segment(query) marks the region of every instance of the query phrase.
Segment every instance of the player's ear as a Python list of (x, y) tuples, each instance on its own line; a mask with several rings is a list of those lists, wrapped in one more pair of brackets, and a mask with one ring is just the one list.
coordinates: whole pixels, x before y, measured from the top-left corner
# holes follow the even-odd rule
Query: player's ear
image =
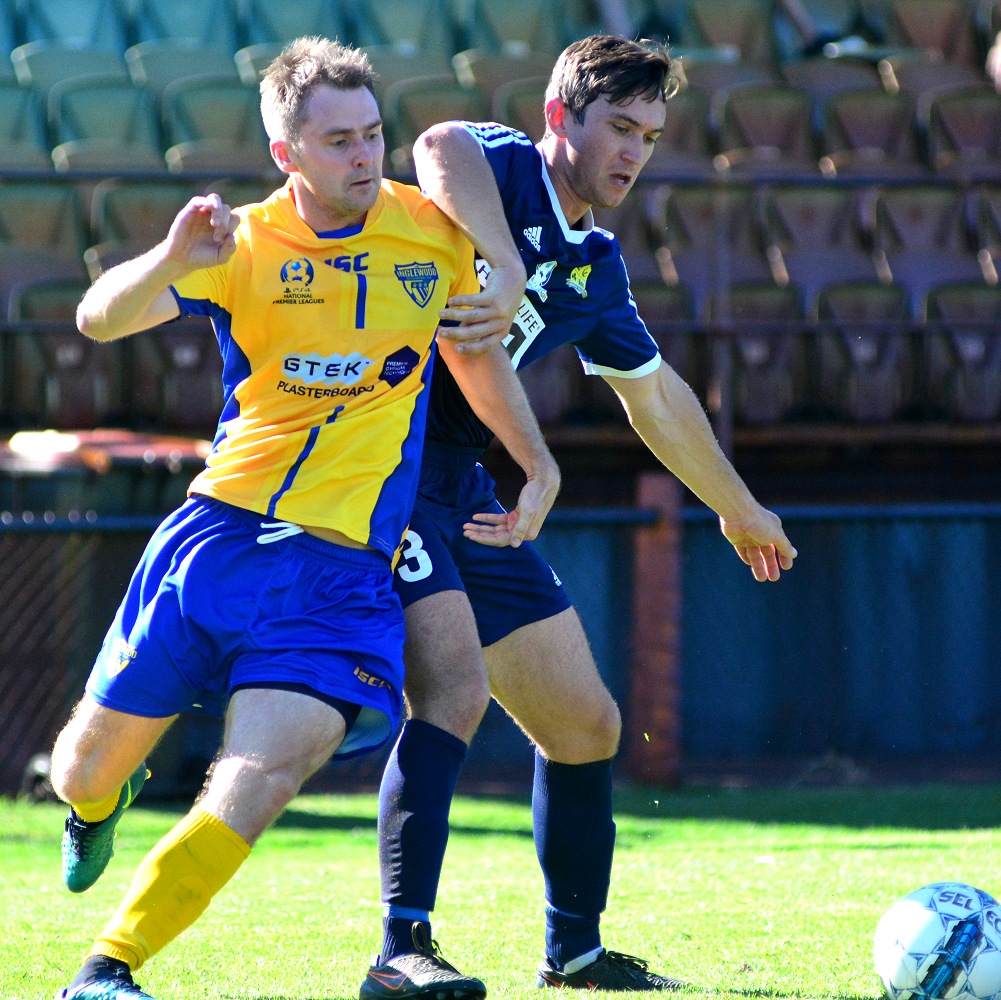
[(285, 173), (289, 174), (297, 171), (294, 161), (289, 149), (287, 141), (283, 139), (276, 139), (271, 141), (269, 147), (272, 158), (280, 170)]
[(565, 138), (567, 134), (566, 125), (566, 121), (567, 109), (564, 103), (558, 98), (552, 98), (545, 103), (545, 115), (548, 128), (551, 132), (560, 137)]

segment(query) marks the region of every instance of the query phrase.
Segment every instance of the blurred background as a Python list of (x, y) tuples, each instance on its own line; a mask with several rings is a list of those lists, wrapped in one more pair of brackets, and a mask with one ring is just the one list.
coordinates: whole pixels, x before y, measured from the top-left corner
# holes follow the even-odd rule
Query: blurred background
[[(455, 118), (502, 121), (541, 137), (543, 92), (554, 59), (571, 40), (602, 29), (669, 42), (683, 89), (669, 104), (666, 130), (636, 187), (620, 208), (595, 214), (620, 239), (640, 311), (664, 355), (701, 397), (723, 446), (759, 498), (780, 512), (801, 559), (778, 584), (757, 585), (720, 536), (712, 514), (657, 469), (604, 382), (583, 376), (573, 350), (557, 351), (522, 374), (564, 476), (564, 491), (540, 542), (580, 610), (601, 669), (626, 716), (622, 777), (662, 784), (775, 780), (814, 783), (1001, 776), (999, 601), (1001, 444), (1001, 98), (994, 85), (1001, 0), (282, 0), (3, 0), (0, 9), (0, 285), (0, 795), (41, 786), (49, 744), (76, 699), (145, 540), (161, 515), (176, 505), (205, 454), (221, 406), (220, 361), (210, 327), (188, 319), (104, 346), (79, 336), (71, 319), (83, 289), (105, 268), (151, 247), (191, 195), (218, 190), (233, 206), (260, 199), (279, 184), (258, 115), (258, 73), (291, 37), (319, 33), (366, 48), (376, 68), (387, 137), (386, 175), (412, 181), (411, 143), (430, 123)], [(474, 745), (464, 779), (481, 787), (525, 781), (532, 770), (529, 744), (494, 705)], [(196, 789), (219, 736), (215, 723), (193, 717), (174, 727), (155, 766), (163, 795)], [(318, 780), (339, 786), (377, 782), (381, 758), (328, 768)], [(496, 450), (488, 458), (506, 500), (516, 497), (517, 473)]]

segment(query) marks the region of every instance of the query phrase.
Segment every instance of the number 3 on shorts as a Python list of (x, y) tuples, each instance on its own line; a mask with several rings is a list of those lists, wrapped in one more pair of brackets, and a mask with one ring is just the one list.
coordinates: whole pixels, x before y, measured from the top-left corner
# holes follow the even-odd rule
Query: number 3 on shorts
[(423, 540), (420, 535), (409, 529), (405, 535), (405, 542), (401, 555), (401, 561), (397, 568), (397, 572), (404, 582), (413, 583), (427, 578), (433, 570), (431, 559), (428, 553), (423, 547)]

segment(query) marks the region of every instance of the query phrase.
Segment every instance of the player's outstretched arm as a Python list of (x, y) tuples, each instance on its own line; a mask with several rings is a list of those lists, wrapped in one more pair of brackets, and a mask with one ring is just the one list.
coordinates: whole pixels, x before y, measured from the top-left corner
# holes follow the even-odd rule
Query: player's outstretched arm
[(77, 325), (81, 332), (95, 340), (110, 341), (175, 318), (180, 312), (168, 286), (193, 271), (227, 261), (235, 249), (234, 232), (239, 220), (215, 193), (207, 196), (194, 198), (177, 215), (166, 238), (145, 254), (110, 269), (99, 277), (85, 294), (77, 310)]
[(518, 547), (522, 541), (535, 539), (559, 492), (560, 471), (545, 442), (522, 386), (505, 351), (499, 346), (485, 353), (475, 355), (459, 354), (454, 344), (440, 342), (441, 354), (473, 410), (498, 438), (525, 473), (527, 482), (520, 492), (517, 508), (504, 514), (481, 513), (463, 527), (465, 536), (481, 544)]
[(458, 123), (445, 123), (433, 127), (419, 137), (414, 147), (415, 166), (421, 189), (463, 232), (491, 268), (484, 288), (479, 294), (453, 296), (439, 315), (441, 319), (457, 323), (457, 327), (440, 329), (440, 337), (451, 339), (466, 338), (456, 344), (460, 353), (486, 350), (507, 336), (523, 296), (527, 275), (508, 225), (494, 175), (476, 140)]
[(778, 580), (782, 570), (790, 570), (797, 553), (784, 532), (780, 519), (757, 501), (719, 447), (707, 418), (695, 394), (665, 362), (654, 372), (639, 378), (607, 378), (625, 406), (631, 424), (659, 460), (719, 515), (722, 531), (758, 581)]

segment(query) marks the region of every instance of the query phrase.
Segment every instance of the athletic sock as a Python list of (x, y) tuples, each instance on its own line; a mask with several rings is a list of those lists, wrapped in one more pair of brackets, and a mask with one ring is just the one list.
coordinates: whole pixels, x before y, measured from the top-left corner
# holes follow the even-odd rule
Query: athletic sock
[(605, 909), (610, 881), (615, 832), (612, 816), (612, 759), (577, 765), (563, 764), (548, 760), (536, 752), (533, 794), (533, 820), (536, 849), (544, 877), (546, 898), (546, 953), (558, 969), (570, 961), (601, 947), (599, 925), (601, 912)]
[[(386, 916), (383, 921), (383, 949), (380, 955), (380, 962), (384, 962), (397, 955), (414, 952), (413, 931), (413, 925), (416, 920), (412, 917)], [(429, 917), (425, 910), (425, 916), (420, 922), (424, 924), (429, 940), (431, 936), (431, 927)]]
[(128, 974), (130, 970), (126, 963), (102, 954), (89, 956), (85, 961), (77, 975), (69, 985), (69, 989), (84, 985), (99, 980), (118, 977)]
[(412, 719), (406, 722), (386, 765), (380, 789), (379, 820), (379, 852), (383, 902), (387, 910), (381, 959), (383, 963), (398, 954), (413, 951), (412, 922), (434, 909), (449, 831), (448, 816), (457, 778), (466, 755), (466, 743), (446, 731), (422, 720)]
[(112, 795), (98, 803), (76, 804), (71, 804), (71, 808), (81, 820), (90, 823), (97, 823), (109, 817), (116, 809), (121, 796), (121, 788)]
[(133, 972), (195, 921), (207, 907), (212, 898), (232, 877), (249, 854), (251, 849), (244, 839), (220, 820), (196, 805), (150, 852), (140, 864), (121, 904), (94, 944), (91, 955), (105, 955), (125, 963)]

